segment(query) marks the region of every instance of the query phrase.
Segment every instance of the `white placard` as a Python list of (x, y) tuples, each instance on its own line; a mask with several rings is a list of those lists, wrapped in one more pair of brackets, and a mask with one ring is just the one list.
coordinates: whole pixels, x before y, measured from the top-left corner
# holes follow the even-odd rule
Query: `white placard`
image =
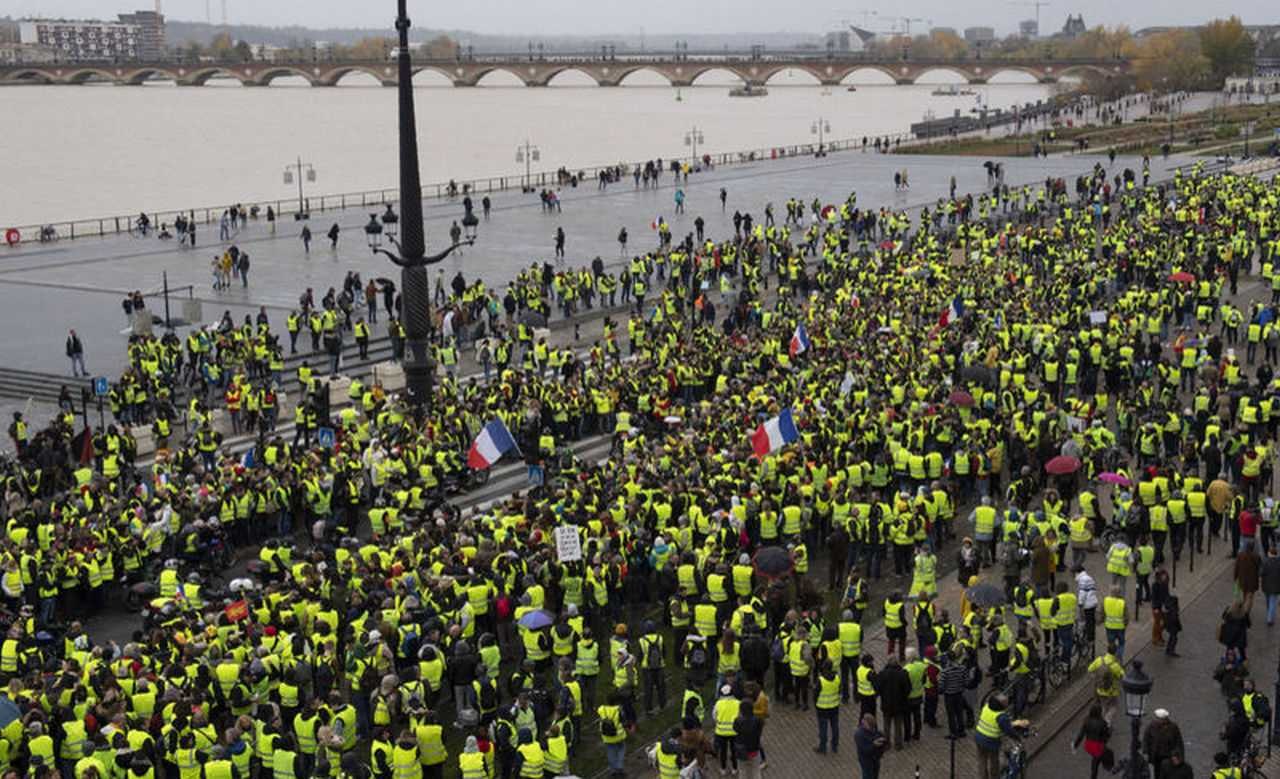
[(561, 563), (581, 560), (583, 556), (579, 534), (576, 526), (558, 526), (554, 531), (558, 559)]

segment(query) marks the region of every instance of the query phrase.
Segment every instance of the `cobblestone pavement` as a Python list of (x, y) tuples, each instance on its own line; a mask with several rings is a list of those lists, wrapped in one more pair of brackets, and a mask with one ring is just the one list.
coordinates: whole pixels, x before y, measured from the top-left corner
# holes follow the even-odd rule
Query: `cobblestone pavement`
[[(1208, 695), (1217, 696), (1215, 684), (1209, 676), (1216, 661), (1216, 645), (1211, 640), (1222, 603), (1231, 591), (1230, 561), (1217, 554), (1210, 560), (1198, 558), (1194, 574), (1182, 568), (1175, 593), (1180, 596), (1187, 625), (1180, 647), (1183, 658), (1165, 663), (1163, 655), (1147, 664), (1158, 683), (1149, 710), (1166, 705), (1176, 716)], [(857, 703), (842, 705), (840, 717), (842, 751), (838, 754), (816, 755), (817, 734), (816, 713), (773, 702), (763, 741), (769, 759), (766, 773), (782, 777), (825, 776), (859, 776), (853, 737), (858, 715)], [(1049, 776), (1060, 765), (1069, 768), (1068, 776), (1087, 774), (1087, 758), (1070, 756), (1069, 744), (1078, 726), (1077, 715), (1088, 702), (1093, 690), (1087, 676), (1081, 675), (1063, 687), (1049, 692), (1045, 702), (1026, 713), (1038, 733), (1028, 744), (1031, 776)], [(955, 773), (950, 771), (951, 747), (944, 730), (925, 728), (921, 740), (884, 755), (882, 777), (936, 779), (977, 776), (976, 749), (971, 734), (955, 744)], [(1183, 724), (1196, 765), (1206, 765), (1198, 756), (1207, 754), (1210, 761), (1223, 710), (1216, 702), (1203, 714), (1204, 722), (1193, 720), (1198, 733), (1207, 727), (1206, 736), (1193, 736)], [(1143, 609), (1127, 633), (1127, 657), (1138, 656), (1146, 662), (1151, 630), (1150, 609)], [(880, 660), (888, 655), (882, 620), (865, 623), (864, 649)], [(952, 574), (939, 581), (939, 607), (958, 615), (962, 589)], [(639, 745), (630, 743), (629, 773), (646, 778), (657, 774), (645, 766)], [(1086, 566), (1099, 581), (1105, 581), (1103, 554), (1090, 553)], [(1256, 657), (1274, 657), (1273, 645), (1259, 641)], [(870, 614), (877, 609), (886, 589), (881, 585), (871, 599)], [(984, 569), (983, 580), (1001, 584), (998, 570)], [(1127, 736), (1116, 736), (1112, 746), (1127, 749)], [(1269, 687), (1273, 680), (1268, 669), (1261, 678)], [(1103, 635), (1099, 628), (1098, 651), (1103, 650)], [(939, 704), (939, 719), (945, 726), (945, 714)], [(980, 692), (984, 696), (990, 688), (986, 682)], [(986, 666), (986, 651), (981, 652), (981, 662)], [(1262, 611), (1255, 604), (1255, 619)]]
[[(1213, 770), (1213, 754), (1221, 749), (1219, 732), (1227, 717), (1227, 700), (1220, 692), (1212, 674), (1221, 656), (1222, 647), (1215, 638), (1222, 611), (1231, 604), (1234, 594), (1230, 563), (1225, 556), (1225, 546), (1215, 541), (1212, 568), (1220, 571), (1190, 605), (1182, 603), (1183, 632), (1178, 641), (1178, 658), (1167, 657), (1162, 648), (1149, 645), (1133, 655), (1144, 663), (1144, 669), (1155, 682), (1147, 705), (1143, 728), (1151, 721), (1150, 713), (1159, 708), (1166, 708), (1183, 733), (1189, 763), (1199, 776), (1208, 776)], [(1248, 648), (1252, 676), (1258, 689), (1274, 702), (1280, 628), (1265, 625), (1265, 603), (1260, 593), (1252, 606)], [(1088, 765), (1088, 758), (1082, 754), (1070, 758), (1070, 744), (1083, 718), (1081, 714), (1046, 744), (1037, 758), (1037, 763), (1070, 760), (1073, 765)], [(1119, 758), (1128, 754), (1130, 742), (1128, 719), (1118, 714), (1110, 744)], [(1143, 634), (1149, 639), (1150, 629)]]

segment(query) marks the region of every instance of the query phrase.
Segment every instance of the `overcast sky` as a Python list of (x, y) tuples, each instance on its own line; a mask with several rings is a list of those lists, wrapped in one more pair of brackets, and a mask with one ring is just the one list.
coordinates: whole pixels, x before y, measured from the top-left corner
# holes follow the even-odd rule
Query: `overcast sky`
[[(416, 25), (499, 34), (639, 34), (642, 28), (648, 33), (747, 32), (774, 31), (821, 32), (838, 27), (843, 19), (881, 31), (892, 14), (910, 14), (939, 26), (991, 25), (1001, 34), (1012, 32), (1020, 19), (1035, 18), (1035, 9), (1030, 3), (1007, 0), (911, 0), (848, 5), (829, 0), (790, 0), (786, 2), (762, 2), (758, 0), (509, 0), (410, 0), (410, 15)], [(1041, 24), (1046, 32), (1060, 29), (1067, 14), (1083, 14), (1088, 26), (1126, 24), (1135, 29), (1155, 25), (1195, 24), (1213, 16), (1239, 15), (1247, 24), (1280, 24), (1280, 5), (1274, 0), (1219, 0), (1215, 2), (1136, 0), (1054, 0), (1041, 7)], [(225, 0), (230, 23), (324, 27), (384, 27), (390, 32), (395, 4), (392, 0)], [(104, 18), (119, 12), (151, 7), (151, 0), (0, 0), (0, 15)], [(176, 19), (204, 21), (208, 4), (213, 22), (220, 21), (222, 0), (163, 0), (165, 14)], [(880, 18), (863, 16), (863, 11), (877, 11)], [(913, 33), (929, 22), (913, 22)]]

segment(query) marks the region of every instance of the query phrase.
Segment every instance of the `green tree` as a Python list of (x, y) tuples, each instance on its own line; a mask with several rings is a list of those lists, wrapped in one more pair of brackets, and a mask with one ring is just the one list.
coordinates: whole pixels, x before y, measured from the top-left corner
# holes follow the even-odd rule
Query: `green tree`
[(1229, 76), (1247, 74), (1254, 60), (1255, 45), (1238, 17), (1233, 16), (1228, 19), (1216, 19), (1201, 28), (1199, 36), (1200, 48), (1208, 62), (1214, 86), (1219, 88)]
[(252, 46), (246, 41), (240, 40), (234, 46), (233, 54), (235, 61), (243, 63), (253, 61), (253, 51)]
[(208, 50), (209, 54), (215, 61), (224, 63), (233, 61), (235, 57), (234, 48), (234, 43), (229, 33), (225, 32), (221, 32), (214, 37), (210, 43)]
[(455, 59), (459, 49), (459, 44), (447, 35), (439, 35), (421, 45), (420, 52), (426, 59)]
[(1186, 30), (1167, 30), (1144, 39), (1137, 54), (1135, 65), (1136, 82), (1139, 89), (1165, 91), (1190, 90), (1202, 87), (1210, 75), (1209, 61), (1201, 51), (1200, 40), (1196, 33)]
[[(365, 37), (350, 46), (344, 48), (341, 53), (341, 58), (368, 61), (386, 61), (396, 44), (391, 37), (378, 37)], [(335, 52), (335, 58), (339, 53)]]

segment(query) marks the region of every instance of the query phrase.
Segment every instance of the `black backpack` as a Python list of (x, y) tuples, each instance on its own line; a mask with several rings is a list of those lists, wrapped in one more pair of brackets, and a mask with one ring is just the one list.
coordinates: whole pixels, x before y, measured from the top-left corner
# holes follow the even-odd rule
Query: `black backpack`
[(646, 654), (646, 667), (651, 668), (657, 668), (661, 666), (662, 660), (661, 639), (656, 637), (651, 637), (647, 643)]

